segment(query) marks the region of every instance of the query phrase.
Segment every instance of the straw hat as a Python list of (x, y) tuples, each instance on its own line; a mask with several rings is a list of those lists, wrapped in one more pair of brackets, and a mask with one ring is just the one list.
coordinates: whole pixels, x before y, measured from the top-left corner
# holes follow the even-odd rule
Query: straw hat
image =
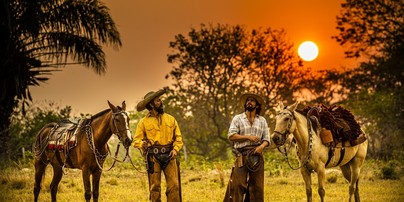
[(166, 93), (166, 89), (161, 89), (156, 92), (152, 91), (148, 93), (145, 95), (143, 100), (138, 103), (136, 108), (138, 112), (139, 111), (144, 111), (142, 110), (146, 109), (146, 105), (153, 100), (158, 97), (159, 97), (165, 93)]
[(244, 110), (244, 106), (246, 102), (247, 98), (251, 97), (255, 99), (261, 106), (261, 108), (260, 115), (264, 114), (265, 108), (265, 103), (264, 99), (260, 96), (256, 94), (250, 93), (246, 93), (242, 95), (241, 94), (240, 100), (240, 104), (243, 108)]

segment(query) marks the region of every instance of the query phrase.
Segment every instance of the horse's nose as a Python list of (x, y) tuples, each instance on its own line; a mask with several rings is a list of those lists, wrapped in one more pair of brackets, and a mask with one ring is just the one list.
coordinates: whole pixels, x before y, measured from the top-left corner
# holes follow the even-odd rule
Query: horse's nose
[(124, 146), (127, 147), (129, 147), (130, 146), (132, 142), (132, 138), (127, 138), (124, 142)]

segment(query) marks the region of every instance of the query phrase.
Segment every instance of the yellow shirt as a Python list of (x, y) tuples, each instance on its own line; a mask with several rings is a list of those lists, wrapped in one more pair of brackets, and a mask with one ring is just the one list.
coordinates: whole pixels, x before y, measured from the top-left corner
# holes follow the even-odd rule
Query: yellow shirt
[(158, 117), (154, 117), (149, 114), (140, 120), (137, 126), (134, 138), (133, 146), (137, 148), (141, 148), (145, 135), (152, 145), (167, 145), (173, 143), (173, 136), (176, 136), (173, 144), (173, 148), (178, 152), (182, 148), (183, 144), (182, 136), (176, 119), (172, 116), (166, 113), (163, 114)]

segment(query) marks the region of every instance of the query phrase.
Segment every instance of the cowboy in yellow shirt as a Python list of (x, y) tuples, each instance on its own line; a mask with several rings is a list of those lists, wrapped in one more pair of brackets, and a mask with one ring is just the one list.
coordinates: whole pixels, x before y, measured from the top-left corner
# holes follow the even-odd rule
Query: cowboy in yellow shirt
[(166, 180), (167, 188), (166, 194), (167, 196), (167, 201), (173, 202), (182, 201), (179, 170), (179, 166), (176, 157), (183, 144), (181, 132), (176, 119), (172, 116), (164, 112), (163, 108), (163, 104), (159, 97), (166, 92), (165, 89), (155, 92), (151, 92), (147, 93), (142, 101), (137, 104), (137, 111), (142, 111), (147, 108), (149, 112), (145, 117), (141, 119), (137, 125), (133, 146), (140, 149), (145, 155), (147, 162), (147, 167), (149, 180), (150, 198), (151, 201), (161, 201), (161, 173), (164, 172)]

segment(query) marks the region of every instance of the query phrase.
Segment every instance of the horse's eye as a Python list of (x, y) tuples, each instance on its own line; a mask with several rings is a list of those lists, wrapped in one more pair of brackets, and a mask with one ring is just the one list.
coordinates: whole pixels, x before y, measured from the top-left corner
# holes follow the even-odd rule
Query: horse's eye
[(283, 120), (288, 121), (291, 119), (288, 117), (287, 117)]

